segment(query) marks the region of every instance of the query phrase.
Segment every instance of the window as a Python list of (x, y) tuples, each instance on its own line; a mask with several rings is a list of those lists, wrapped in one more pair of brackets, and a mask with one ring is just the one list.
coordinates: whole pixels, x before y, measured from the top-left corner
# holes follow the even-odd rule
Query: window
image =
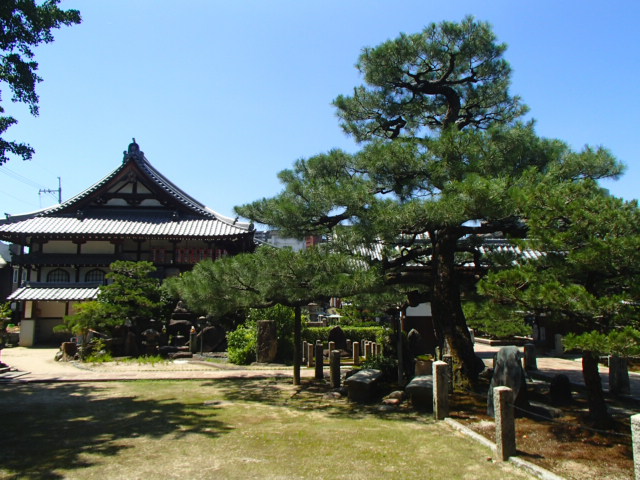
[(85, 274), (85, 282), (96, 283), (104, 283), (105, 276), (105, 272), (102, 270), (98, 269), (94, 269), (89, 271)]
[(68, 283), (70, 280), (70, 276), (68, 272), (62, 269), (58, 269), (51, 270), (47, 275), (47, 282), (58, 283)]

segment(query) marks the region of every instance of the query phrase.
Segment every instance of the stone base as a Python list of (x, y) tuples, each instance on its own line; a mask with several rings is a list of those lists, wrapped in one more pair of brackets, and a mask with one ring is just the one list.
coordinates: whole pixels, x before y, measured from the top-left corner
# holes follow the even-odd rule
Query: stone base
[(405, 388), (406, 393), (410, 399), (413, 406), (417, 409), (427, 411), (433, 411), (433, 376), (431, 375), (415, 376)]

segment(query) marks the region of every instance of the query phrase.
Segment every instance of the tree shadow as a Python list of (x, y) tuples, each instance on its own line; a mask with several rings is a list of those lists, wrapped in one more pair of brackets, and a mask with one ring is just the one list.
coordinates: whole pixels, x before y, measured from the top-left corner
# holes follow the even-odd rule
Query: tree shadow
[(127, 444), (126, 439), (141, 437), (178, 439), (188, 434), (197, 434), (212, 438), (228, 432), (232, 428), (215, 419), (218, 408), (215, 404), (185, 403), (177, 399), (163, 399), (157, 400), (132, 396), (115, 396), (99, 395), (105, 384), (55, 383), (32, 383), (28, 384), (4, 384), (0, 404), (2, 415), (2, 434), (0, 438), (0, 467), (14, 479), (53, 479), (64, 478), (55, 471), (60, 468), (71, 470), (85, 468), (92, 464), (83, 453), (108, 457), (113, 456), (133, 446)]
[(310, 411), (321, 412), (328, 416), (354, 419), (370, 417), (376, 417), (400, 421), (405, 420), (432, 420), (431, 414), (419, 411), (407, 406), (406, 402), (400, 407), (385, 407), (380, 404), (382, 394), (375, 395), (371, 403), (355, 403), (348, 400), (345, 395), (337, 395), (327, 382), (305, 379), (300, 386), (292, 386), (290, 378), (237, 378), (217, 379), (208, 384), (218, 388), (226, 400), (232, 402), (252, 402), (301, 411)]

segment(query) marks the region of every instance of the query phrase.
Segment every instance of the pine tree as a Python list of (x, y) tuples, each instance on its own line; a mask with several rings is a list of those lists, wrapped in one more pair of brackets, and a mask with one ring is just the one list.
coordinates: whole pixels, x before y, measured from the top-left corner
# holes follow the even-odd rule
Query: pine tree
[(293, 365), (293, 384), (300, 385), (301, 343), (301, 308), (312, 302), (327, 299), (333, 296), (347, 296), (361, 290), (372, 290), (380, 277), (370, 269), (353, 261), (351, 257), (329, 254), (320, 246), (296, 252), (290, 249), (279, 249), (264, 245), (251, 254), (242, 254), (213, 261), (204, 261), (197, 264), (191, 272), (184, 273), (173, 285), (191, 308), (203, 311), (214, 316), (252, 308), (265, 308), (277, 305), (293, 307), (295, 311)]
[(510, 267), (491, 273), (479, 283), (479, 292), (489, 298), (481, 314), (498, 322), (500, 311), (516, 317), (528, 316), (559, 324), (572, 334), (566, 346), (583, 351), (583, 374), (587, 390), (591, 417), (600, 424), (606, 424), (609, 420), (598, 371), (598, 358), (600, 354), (621, 354), (633, 347), (637, 350), (637, 339), (628, 328), (640, 326), (640, 310), (637, 306), (640, 298), (640, 211), (636, 201), (628, 202), (610, 195), (589, 178), (577, 178), (571, 182), (558, 182), (554, 176), (543, 177), (527, 194), (525, 207), (530, 237), (520, 242), (521, 248), (539, 251), (541, 255), (534, 259), (520, 259)]
[(468, 18), (459, 23), (445, 22), (428, 26), (420, 34), (403, 34), (376, 47), (364, 49), (356, 66), (366, 81), (349, 96), (339, 96), (334, 102), (345, 131), (364, 146), (354, 155), (336, 150), (296, 162), (293, 168), (278, 174), (285, 187), (280, 195), (235, 208), (239, 214), (260, 223), (272, 225), (291, 235), (328, 234), (335, 240), (348, 239), (343, 248), (381, 253), (370, 257), (370, 264), (379, 266), (386, 282), (417, 285), (419, 297), (430, 300), (438, 343), (452, 355), (459, 379), (473, 382), (481, 365), (474, 353), (461, 304), (464, 267), (473, 261), (473, 248), (479, 236), (492, 233), (513, 234), (524, 232), (521, 217), (521, 192), (542, 172), (557, 171), (558, 176), (585, 175), (596, 178), (619, 174), (619, 164), (603, 149), (574, 153), (562, 142), (537, 138), (532, 125), (517, 121), (527, 111), (517, 96), (509, 95), (510, 67), (502, 57), (507, 46), (497, 43), (489, 24)]

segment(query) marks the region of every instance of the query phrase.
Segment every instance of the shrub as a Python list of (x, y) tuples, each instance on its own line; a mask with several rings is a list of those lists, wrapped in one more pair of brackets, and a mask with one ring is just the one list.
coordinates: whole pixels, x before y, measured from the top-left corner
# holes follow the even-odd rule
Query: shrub
[(96, 363), (101, 363), (114, 361), (111, 353), (107, 349), (105, 340), (101, 339), (94, 339), (87, 345), (80, 348), (88, 348), (89, 353), (84, 360), (85, 362)]
[(227, 335), (229, 362), (239, 365), (247, 365), (256, 361), (257, 333), (257, 327), (255, 322), (248, 322), (240, 326), (234, 331), (228, 333)]

